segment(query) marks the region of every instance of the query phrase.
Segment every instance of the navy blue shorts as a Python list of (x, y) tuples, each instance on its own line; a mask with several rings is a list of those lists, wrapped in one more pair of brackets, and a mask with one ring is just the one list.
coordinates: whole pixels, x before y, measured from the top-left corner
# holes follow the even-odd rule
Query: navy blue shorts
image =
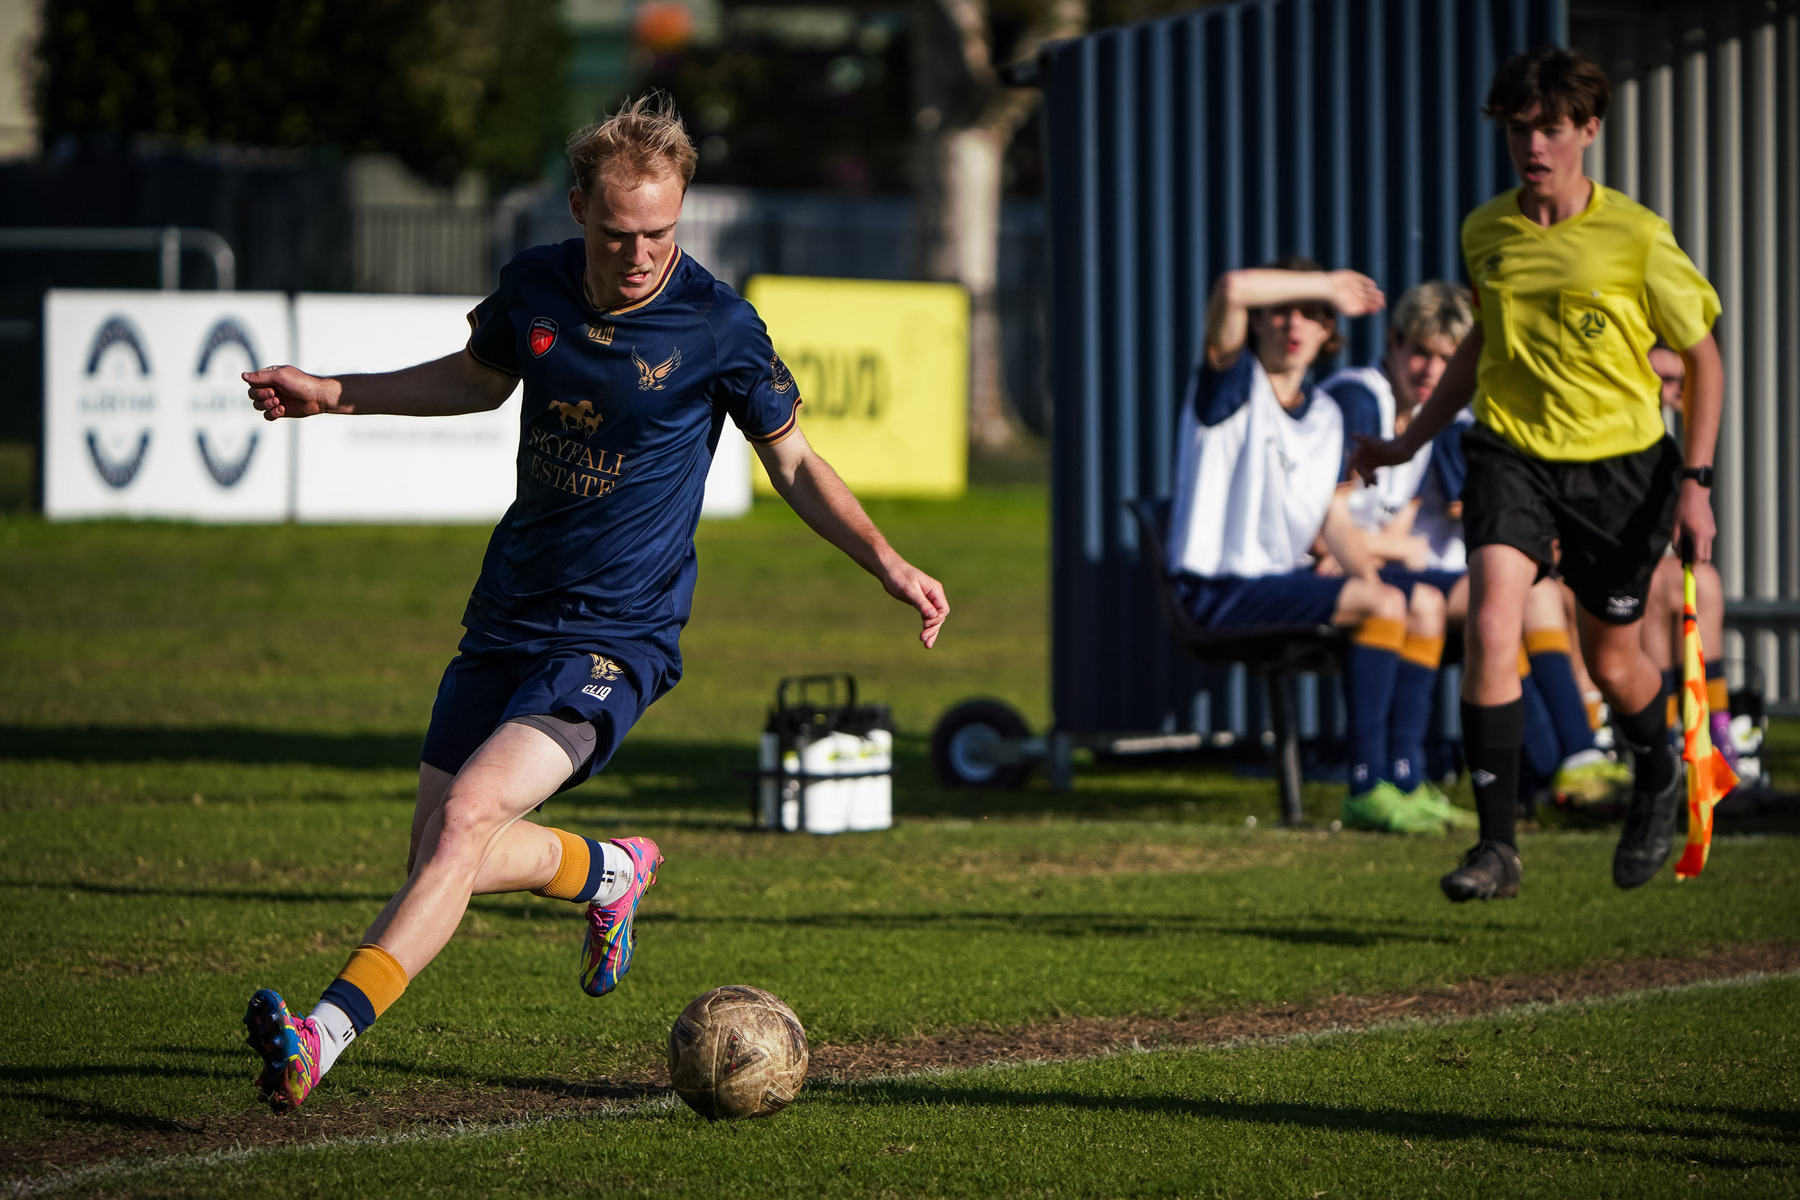
[(1423, 583), (1438, 589), (1447, 598), (1454, 587), (1466, 577), (1466, 571), (1455, 571), (1432, 569), (1412, 571), (1398, 565), (1390, 564), (1379, 570), (1382, 581), (1400, 589), (1410, 597), (1412, 584)]
[(648, 705), (667, 690), (666, 673), (656, 669), (654, 657), (633, 655), (611, 648), (532, 643), (520, 646), (481, 646), (470, 636), (448, 666), (441, 681), (421, 755), (422, 762), (454, 775), (499, 726), (516, 717), (531, 715), (574, 715), (593, 724), (598, 738), (592, 757), (557, 790), (575, 787), (602, 769)]
[(1197, 622), (1209, 628), (1239, 628), (1257, 626), (1314, 626), (1331, 624), (1346, 578), (1322, 576), (1307, 570), (1255, 578), (1183, 576), (1176, 581), (1176, 590)]

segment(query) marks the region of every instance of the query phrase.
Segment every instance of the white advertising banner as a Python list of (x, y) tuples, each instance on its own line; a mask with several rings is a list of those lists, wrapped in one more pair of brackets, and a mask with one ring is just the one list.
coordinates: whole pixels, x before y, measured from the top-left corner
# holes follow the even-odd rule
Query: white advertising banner
[[(295, 517), (307, 522), (492, 522), (503, 514), (515, 495), (515, 461), (519, 436), (518, 389), (508, 401), (492, 412), (429, 418), (385, 416), (315, 417), (300, 422), (295, 485)], [(482, 298), (328, 294), (301, 294), (294, 301), (295, 365), (311, 373), (325, 375), (396, 370), (462, 351), (469, 335), (466, 315)]]
[[(377, 372), (401, 368), (461, 351), (467, 340), (466, 314), (480, 298), (303, 294), (293, 300), (276, 293), (52, 290), (45, 299), (45, 509), (53, 519), (119, 516), (229, 521), (394, 522), (493, 522), (514, 499), (519, 392), (496, 411), (450, 417), (329, 416), (267, 422), (251, 407), (240, 372), (285, 361), (317, 374)], [(727, 423), (707, 483), (704, 516), (741, 516), (751, 503), (750, 449), (736, 427)]]
[(279, 293), (51, 290), (45, 297), (45, 511), (52, 518), (111, 516), (163, 517), (217, 521), (278, 521), (290, 511), (290, 423), (265, 423), (248, 403), (240, 372), (289, 357), (289, 302)]

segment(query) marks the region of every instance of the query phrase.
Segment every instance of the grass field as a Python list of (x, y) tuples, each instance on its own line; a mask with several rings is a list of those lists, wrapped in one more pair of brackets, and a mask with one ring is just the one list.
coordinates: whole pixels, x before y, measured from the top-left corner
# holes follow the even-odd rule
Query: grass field
[[(1040, 488), (981, 488), (961, 503), (872, 505), (894, 542), (947, 582), (955, 611), (938, 652), (917, 648), (913, 619), (776, 506), (702, 529), (702, 578), (682, 685), (648, 715), (606, 776), (554, 802), (544, 819), (595, 836), (648, 832), (671, 858), (642, 912), (639, 960), (621, 991), (596, 1003), (573, 987), (580, 927), (573, 907), (524, 896), (478, 899), (457, 939), (297, 1115), (277, 1120), (253, 1106), (238, 1017), (249, 990), (271, 983), (308, 1005), (401, 876), (416, 746), (486, 534), (472, 529), (217, 528), (0, 519), (0, 1164), (15, 1194), (216, 1194), (277, 1186), (290, 1193), (1248, 1195), (1683, 1193), (1698, 1188), (1794, 1195), (1800, 1160), (1800, 1097), (1793, 1043), (1800, 982), (1786, 976), (1296, 1040), (886, 1078), (822, 1079), (774, 1122), (709, 1127), (656, 1092), (662, 1037), (687, 998), (721, 982), (755, 982), (789, 998), (825, 1053), (882, 1055), (924, 1032), (1054, 1027), (1080, 1017), (1161, 1020), (1443, 992), (1475, 977), (1540, 976), (1747, 948), (1787, 963), (1800, 943), (1800, 870), (1789, 835), (1723, 836), (1702, 879), (1619, 894), (1607, 881), (1608, 833), (1548, 832), (1527, 837), (1525, 892), (1517, 902), (1451, 909), (1434, 887), (1463, 842), (1244, 828), (1273, 811), (1272, 785), (1178, 762), (1143, 771), (1085, 766), (1070, 794), (1035, 785), (1009, 797), (936, 791), (922, 761), (929, 722), (962, 695), (998, 694), (1045, 722), (1046, 537)], [(847, 668), (896, 710), (902, 731), (895, 831), (831, 840), (742, 833), (745, 767), (778, 675)], [(1800, 736), (1777, 727), (1779, 780), (1800, 784)], [(1328, 820), (1335, 790), (1309, 787), (1308, 813)]]

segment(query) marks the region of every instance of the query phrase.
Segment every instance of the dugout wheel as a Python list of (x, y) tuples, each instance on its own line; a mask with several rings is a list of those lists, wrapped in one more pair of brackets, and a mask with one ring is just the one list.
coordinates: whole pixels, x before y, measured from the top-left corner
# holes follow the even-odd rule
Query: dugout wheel
[(1022, 744), (1031, 736), (1028, 724), (1012, 706), (994, 699), (974, 699), (956, 705), (937, 722), (931, 737), (931, 762), (936, 779), (944, 788), (973, 788), (1016, 789), (1023, 784), (1031, 769)]

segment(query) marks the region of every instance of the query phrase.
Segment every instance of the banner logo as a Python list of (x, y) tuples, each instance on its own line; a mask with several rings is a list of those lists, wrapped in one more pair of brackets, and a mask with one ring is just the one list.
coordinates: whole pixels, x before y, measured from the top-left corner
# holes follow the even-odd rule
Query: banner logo
[(546, 317), (533, 318), (528, 331), (528, 343), (534, 357), (541, 357), (551, 349), (555, 342), (558, 328), (554, 321)]
[[(209, 475), (221, 488), (235, 487), (247, 473), (259, 441), (254, 412), (244, 401), (239, 371), (255, 368), (259, 360), (247, 331), (234, 319), (227, 317), (216, 322), (203, 341), (196, 369), (195, 389), (189, 400), (197, 424), (196, 439), (199, 455)], [(241, 353), (225, 353), (214, 371), (216, 356), (233, 348)]]
[(120, 490), (131, 484), (144, 464), (151, 441), (151, 431), (147, 426), (155, 412), (155, 394), (149, 382), (151, 365), (141, 337), (127, 318), (116, 314), (102, 323), (89, 349), (79, 407), (87, 423), (85, 441), (96, 472), (109, 487)]

